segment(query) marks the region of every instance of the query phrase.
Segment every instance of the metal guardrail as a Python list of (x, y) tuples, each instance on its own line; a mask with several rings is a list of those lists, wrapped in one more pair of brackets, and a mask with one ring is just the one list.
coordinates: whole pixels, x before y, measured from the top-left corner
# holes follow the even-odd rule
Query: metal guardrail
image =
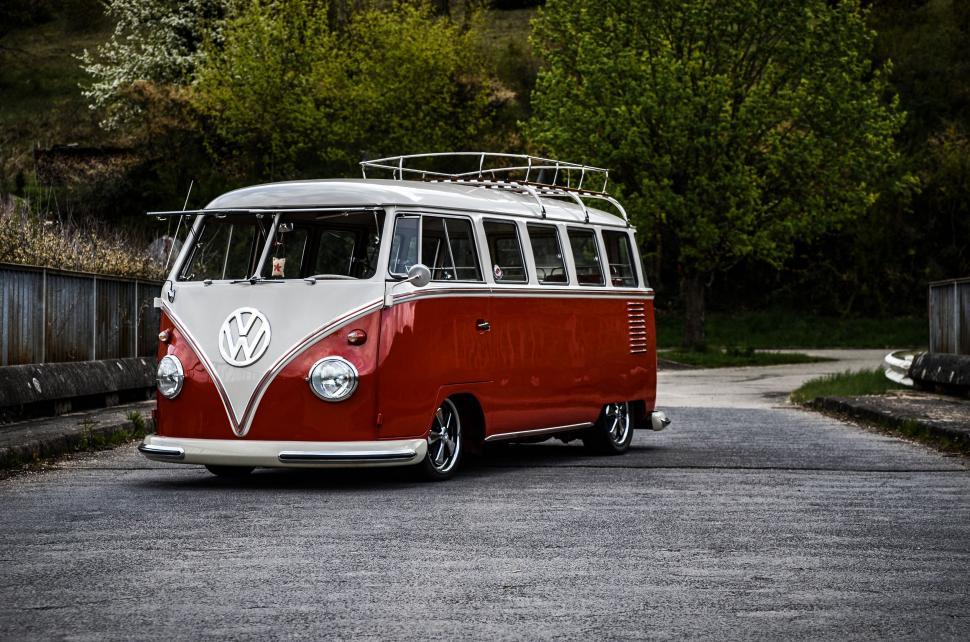
[(931, 353), (944, 353), (970, 355), (970, 278), (964, 278), (929, 283), (929, 344)]
[(55, 362), (84, 361), (111, 358), (155, 356), (160, 313), (153, 306), (153, 300), (160, 292), (161, 282), (119, 278), (85, 273), (0, 263), (0, 366)]
[(890, 380), (896, 383), (907, 386), (912, 387), (914, 383), (910, 375), (910, 371), (915, 353), (907, 351), (898, 351), (886, 355), (884, 358), (884, 374)]

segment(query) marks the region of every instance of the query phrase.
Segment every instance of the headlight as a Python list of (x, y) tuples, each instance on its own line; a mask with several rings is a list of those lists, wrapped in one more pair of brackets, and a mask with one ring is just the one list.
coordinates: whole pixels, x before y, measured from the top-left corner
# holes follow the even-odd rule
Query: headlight
[(176, 397), (182, 390), (184, 379), (184, 371), (181, 363), (174, 355), (166, 355), (160, 360), (157, 371), (156, 379), (159, 392), (167, 398), (171, 399)]
[(351, 363), (340, 357), (327, 357), (317, 362), (311, 367), (308, 380), (311, 390), (320, 398), (329, 402), (338, 402), (350, 397), (356, 389), (358, 381), (358, 371)]

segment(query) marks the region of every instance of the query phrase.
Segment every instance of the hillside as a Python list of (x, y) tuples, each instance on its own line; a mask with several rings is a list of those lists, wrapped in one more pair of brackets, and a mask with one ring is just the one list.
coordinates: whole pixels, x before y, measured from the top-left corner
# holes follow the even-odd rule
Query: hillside
[(94, 48), (110, 35), (111, 27), (105, 20), (99, 20), (90, 28), (81, 31), (71, 28), (72, 21), (62, 14), (47, 23), (12, 31), (0, 40), (0, 191), (12, 190), (17, 182), (25, 180), (17, 174), (30, 172), (33, 147), (78, 142), (97, 145), (107, 141), (107, 136), (98, 128), (98, 116), (89, 109), (78, 85), (86, 79), (75, 57), (86, 48)]

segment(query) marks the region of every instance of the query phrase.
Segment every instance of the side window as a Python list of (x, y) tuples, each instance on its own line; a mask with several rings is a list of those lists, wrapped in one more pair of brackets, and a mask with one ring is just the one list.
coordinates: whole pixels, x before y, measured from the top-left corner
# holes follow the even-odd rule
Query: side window
[(564, 284), (568, 283), (561, 245), (556, 227), (548, 225), (529, 224), (527, 227), (533, 252), (539, 282), (545, 284)]
[(592, 230), (573, 228), (569, 228), (567, 232), (574, 260), (578, 283), (582, 285), (605, 285), (595, 234)]
[(426, 216), (423, 219), (421, 245), (422, 262), (429, 267), (433, 281), (482, 281), (482, 276), (478, 261), (471, 221), (467, 219)]
[(603, 237), (606, 248), (606, 253), (611, 282), (615, 286), (637, 287), (637, 282), (636, 272), (633, 264), (630, 239), (629, 235), (624, 232), (603, 230)]
[(523, 283), (529, 281), (526, 271), (517, 229), (515, 223), (492, 221), (485, 220), (483, 224), (485, 232), (492, 272), (496, 283)]
[(411, 266), (419, 262), (418, 257), (420, 217), (414, 216), (402, 216), (397, 219), (391, 244), (390, 253), (389, 272), (394, 275), (406, 275)]

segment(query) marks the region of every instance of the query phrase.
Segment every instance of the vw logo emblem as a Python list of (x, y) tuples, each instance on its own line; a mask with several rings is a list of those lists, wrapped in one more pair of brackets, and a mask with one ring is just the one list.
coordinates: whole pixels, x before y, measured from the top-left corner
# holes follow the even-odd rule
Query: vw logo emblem
[(257, 361), (265, 352), (269, 345), (271, 338), (271, 329), (268, 321), (264, 314), (254, 308), (248, 307), (242, 307), (232, 312), (222, 324), (219, 335), (219, 347), (222, 357), (228, 364), (238, 367), (245, 367)]

